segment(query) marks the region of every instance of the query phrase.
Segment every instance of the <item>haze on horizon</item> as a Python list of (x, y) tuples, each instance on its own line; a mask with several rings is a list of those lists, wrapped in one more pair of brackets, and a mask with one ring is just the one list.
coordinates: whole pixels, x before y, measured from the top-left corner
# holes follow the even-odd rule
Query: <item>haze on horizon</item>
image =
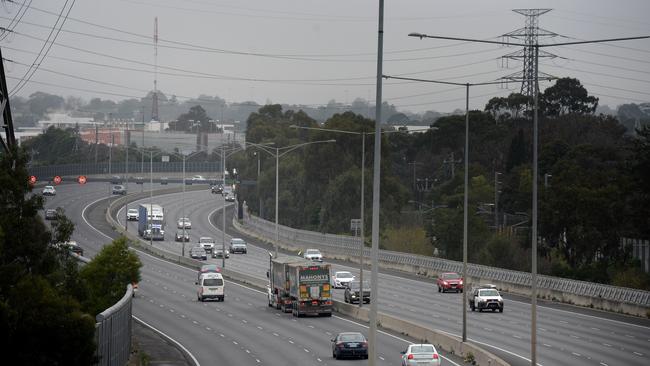
[[(348, 104), (359, 98), (375, 102), (378, 0), (343, 1), (289, 0), (268, 1), (142, 0), (31, 1), (2, 2), (0, 9), (0, 26), (14, 31), (2, 33), (0, 44), (3, 53), (10, 96), (42, 48), (50, 48), (44, 41), (59, 18), (59, 25), (70, 6), (74, 3), (51, 49), (37, 71), (15, 94), (26, 97), (36, 91), (86, 99), (96, 97), (117, 101), (130, 98), (141, 98), (153, 89), (154, 69), (153, 24), (158, 17), (158, 89), (169, 97), (174, 95), (181, 101), (202, 95), (217, 96), (231, 103), (248, 101), (319, 106), (332, 100)], [(521, 63), (510, 61), (507, 65), (501, 56), (516, 51), (516, 47), (407, 37), (412, 32), (457, 37), (501, 40), (501, 35), (523, 27), (525, 18), (511, 10), (517, 8), (545, 8), (554, 9), (539, 17), (539, 27), (562, 36), (539, 41), (547, 43), (650, 35), (650, 2), (642, 0), (623, 1), (490, 1), (470, 0), (453, 2), (413, 0), (385, 3), (384, 75), (474, 83), (492, 81), (521, 70)], [(578, 78), (591, 94), (600, 98), (600, 104), (614, 108), (620, 104), (650, 102), (650, 39), (602, 44), (554, 47), (546, 49), (559, 57), (540, 60), (540, 71), (559, 77)], [(465, 87), (405, 81), (385, 80), (383, 100), (401, 111), (422, 112), (429, 110), (448, 112), (464, 107)], [(509, 89), (498, 86), (473, 87), (470, 93), (470, 108), (482, 109), (490, 98), (519, 91), (520, 85), (511, 85)], [(552, 84), (543, 82), (542, 89)]]

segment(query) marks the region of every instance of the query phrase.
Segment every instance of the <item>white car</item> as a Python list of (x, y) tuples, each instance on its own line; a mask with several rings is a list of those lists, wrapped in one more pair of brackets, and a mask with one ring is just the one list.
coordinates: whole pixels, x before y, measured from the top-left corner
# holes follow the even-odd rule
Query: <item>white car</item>
[(198, 246), (202, 247), (206, 252), (211, 254), (214, 250), (215, 246), (215, 240), (211, 237), (200, 237), (199, 239)]
[(318, 249), (307, 249), (305, 252), (303, 257), (308, 260), (313, 261), (321, 262), (323, 261), (323, 257), (321, 253)]
[(348, 286), (350, 282), (351, 282), (355, 279), (354, 274), (353, 276), (351, 272), (345, 271), (336, 271), (332, 277), (333, 287), (336, 288), (344, 288)]
[(191, 223), (190, 219), (185, 217), (186, 218), (180, 218), (177, 223), (177, 228), (180, 229), (191, 229)]
[(52, 186), (45, 186), (42, 191), (42, 194), (45, 196), (54, 196), (56, 195), (56, 191), (54, 187)]
[(128, 209), (127, 214), (127, 220), (132, 221), (137, 221), (139, 218), (139, 214), (138, 209)]
[(195, 182), (201, 182), (206, 180), (203, 176), (199, 175), (194, 175), (191, 180)]
[(401, 365), (404, 366), (438, 366), (442, 363), (440, 357), (434, 345), (430, 344), (412, 344), (407, 347), (405, 351), (401, 352), (402, 356)]

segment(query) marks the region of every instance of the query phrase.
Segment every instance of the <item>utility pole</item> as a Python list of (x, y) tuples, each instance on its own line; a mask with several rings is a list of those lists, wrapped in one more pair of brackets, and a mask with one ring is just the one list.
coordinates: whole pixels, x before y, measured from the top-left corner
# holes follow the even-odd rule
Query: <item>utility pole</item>
[(498, 188), (499, 190), (498, 183), (498, 174), (500, 173), (495, 172), (494, 191), (494, 222), (495, 232), (498, 233), (499, 229), (499, 218), (498, 205), (499, 193)]
[(98, 159), (98, 126), (96, 122), (95, 123), (95, 165), (97, 165)]

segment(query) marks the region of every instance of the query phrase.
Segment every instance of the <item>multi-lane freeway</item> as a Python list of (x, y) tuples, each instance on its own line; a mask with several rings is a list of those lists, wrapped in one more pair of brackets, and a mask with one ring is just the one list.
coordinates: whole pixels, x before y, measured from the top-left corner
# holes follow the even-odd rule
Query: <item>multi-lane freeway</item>
[[(203, 364), (213, 364), (216, 357), (224, 362), (277, 365), (290, 364), (332, 364), (329, 340), (334, 333), (346, 330), (359, 330), (368, 333), (364, 327), (341, 317), (296, 319), (267, 308), (264, 294), (233, 283), (228, 284), (226, 302), (201, 304), (195, 300), (194, 271), (142, 254), (143, 262), (141, 296), (134, 304), (134, 314), (179, 341)], [(542, 365), (650, 365), (650, 322), (646, 319), (633, 318), (583, 309), (542, 303), (538, 310), (538, 362)], [(439, 294), (432, 281), (401, 274), (381, 272), (379, 287), (379, 310), (454, 335), (461, 335), (461, 294)], [(468, 313), (468, 338), (515, 365), (530, 364), (530, 305), (520, 299), (506, 296), (505, 313)], [(99, 226), (103, 213), (88, 204), (107, 196), (108, 186), (100, 183), (83, 186), (61, 186), (57, 196), (48, 199), (48, 207), (60, 205), (78, 226), (74, 237), (88, 253), (93, 254), (108, 240), (100, 227), (94, 228), (88, 225)], [(214, 236), (219, 246), (221, 235), (221, 219), (210, 221), (211, 215), (220, 209), (224, 203), (221, 197), (206, 190), (185, 193), (185, 213), (192, 221), (191, 244), (195, 243), (199, 236)], [(249, 254), (232, 256), (225, 261), (228, 268), (264, 279), (268, 263), (267, 246), (248, 238)], [(154, 201), (164, 207), (168, 226), (167, 241), (153, 244), (180, 254), (182, 244), (173, 242), (176, 219), (182, 216), (181, 194), (158, 196)], [(379, 337), (379, 364), (399, 364), (399, 352), (409, 340), (383, 333)], [(356, 274), (359, 270), (344, 263), (333, 263), (334, 270), (349, 270)], [(456, 358), (442, 360), (443, 364), (462, 363)], [(226, 237), (236, 236), (230, 225)], [(342, 291), (336, 291), (335, 297), (342, 301)], [(124, 211), (117, 216), (124, 224)], [(136, 223), (130, 223), (129, 230), (135, 231)]]
[[(140, 253), (143, 264), (140, 289), (133, 306), (133, 315), (182, 344), (200, 365), (229, 364), (254, 365), (327, 365), (333, 363), (329, 341), (336, 333), (344, 331), (360, 331), (367, 334), (367, 327), (344, 317), (334, 316), (330, 318), (294, 318), (289, 314), (280, 313), (267, 307), (265, 293), (231, 282), (227, 283), (226, 301), (201, 303), (196, 300), (196, 271)], [(114, 236), (103, 218), (108, 185), (99, 183), (82, 186), (66, 185), (58, 187), (58, 195), (47, 199), (46, 208), (62, 207), (77, 226), (73, 237), (91, 257)], [(190, 231), (218, 237), (216, 229), (201, 229), (200, 220), (202, 213), (212, 211), (223, 204), (222, 196), (210, 196), (209, 191), (187, 193), (189, 215), (195, 227)], [(400, 353), (412, 340), (382, 332), (378, 338), (378, 365), (393, 365), (399, 362)], [(164, 202), (171, 227), (175, 226), (176, 214), (181, 212), (180, 195), (167, 195), (156, 199)], [(443, 365), (457, 365), (462, 364), (458, 357), (444, 354)], [(368, 364), (363, 360), (334, 361), (338, 364)], [(172, 243), (156, 242), (155, 245), (179, 245)], [(254, 257), (247, 255), (235, 260), (250, 258)], [(130, 189), (139, 190), (134, 184)]]

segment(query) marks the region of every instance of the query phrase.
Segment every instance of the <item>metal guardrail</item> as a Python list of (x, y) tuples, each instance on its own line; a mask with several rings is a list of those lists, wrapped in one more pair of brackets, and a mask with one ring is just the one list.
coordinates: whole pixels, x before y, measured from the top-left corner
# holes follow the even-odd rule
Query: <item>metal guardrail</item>
[[(538, 275), (537, 284), (539, 288), (559, 291), (575, 295), (593, 297), (618, 302), (650, 307), (650, 292), (641, 290), (549, 276)], [(280, 242), (305, 248), (310, 247), (334, 250), (345, 255), (355, 256), (359, 254), (359, 239), (351, 236), (328, 234), (296, 229), (280, 225), (278, 230)], [(438, 272), (462, 272), (462, 262), (431, 257), (384, 250), (380, 250), (379, 257), (380, 261), (416, 266)], [(530, 273), (498, 268), (475, 264), (468, 264), (468, 275), (473, 277), (525, 286), (530, 286), (532, 282)], [(247, 229), (270, 241), (275, 240), (275, 224), (255, 216), (245, 214), (242, 222)], [(366, 256), (370, 256), (370, 249), (366, 248), (364, 252)]]
[(131, 350), (132, 323), (132, 307), (133, 287), (129, 283), (125, 294), (117, 303), (96, 316), (96, 333), (98, 365), (103, 366), (122, 366), (126, 365), (129, 359)]
[[(132, 302), (134, 290), (131, 284), (128, 284), (124, 296), (112, 306), (96, 316), (95, 333), (95, 339), (97, 347), (96, 354), (98, 361), (97, 365), (102, 366), (123, 366), (127, 364), (129, 360), (131, 351), (132, 329)], [(76, 259), (85, 264), (89, 263), (91, 259), (71, 253)]]

